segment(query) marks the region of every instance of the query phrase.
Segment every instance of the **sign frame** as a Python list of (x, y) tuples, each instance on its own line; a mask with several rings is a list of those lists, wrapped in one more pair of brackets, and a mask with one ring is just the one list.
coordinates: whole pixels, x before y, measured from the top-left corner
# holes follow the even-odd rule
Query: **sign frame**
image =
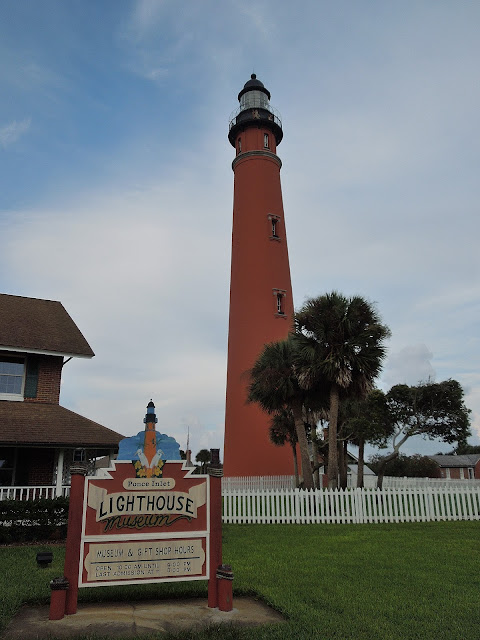
[[(105, 481), (114, 480), (124, 464), (128, 470), (132, 467), (132, 461), (114, 460), (110, 468), (103, 470), (102, 475), (85, 477), (85, 481), (82, 510), (82, 517), (78, 579), (78, 588), (84, 588), (185, 581), (210, 580), (210, 535), (211, 531), (210, 494), (210, 476), (206, 474), (192, 474), (194, 468), (186, 467), (184, 460), (164, 461), (162, 478), (169, 478), (169, 472), (182, 481), (194, 481), (193, 486), (205, 486), (205, 527), (197, 529), (194, 521), (189, 529), (188, 524), (178, 531), (132, 532), (113, 534), (109, 532), (89, 535), (87, 517), (92, 489)], [(130, 542), (129, 553), (140, 543), (144, 543), (146, 548), (160, 550), (155, 544), (164, 545), (168, 542), (174, 544), (189, 540), (200, 540), (205, 553), (201, 574), (191, 575), (183, 572), (179, 575), (157, 576), (148, 577), (148, 571), (152, 570), (145, 563), (154, 564), (158, 571), (161, 559), (150, 558), (146, 559), (136, 558), (135, 562), (139, 572), (147, 571), (138, 577), (101, 580), (89, 579), (85, 563), (91, 550), (99, 549), (94, 545), (107, 544), (125, 549)], [(110, 575), (116, 562), (118, 567), (122, 567), (121, 561), (111, 561), (105, 560), (102, 564), (112, 568), (105, 571)], [(177, 558), (170, 558), (170, 562), (176, 562)], [(129, 490), (124, 488), (126, 496)], [(162, 490), (166, 494), (170, 489)], [(111, 489), (118, 490), (117, 485)], [(152, 492), (152, 488), (144, 490)]]

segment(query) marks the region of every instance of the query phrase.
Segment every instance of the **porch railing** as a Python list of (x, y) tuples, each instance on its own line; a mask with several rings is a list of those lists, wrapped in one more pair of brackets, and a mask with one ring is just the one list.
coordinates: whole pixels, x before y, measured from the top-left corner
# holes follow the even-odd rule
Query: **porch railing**
[(67, 498), (71, 490), (69, 485), (64, 485), (59, 489), (55, 486), (4, 486), (0, 487), (0, 501), (9, 499), (16, 500), (26, 500), (43, 499), (41, 498), (49, 499), (62, 496)]

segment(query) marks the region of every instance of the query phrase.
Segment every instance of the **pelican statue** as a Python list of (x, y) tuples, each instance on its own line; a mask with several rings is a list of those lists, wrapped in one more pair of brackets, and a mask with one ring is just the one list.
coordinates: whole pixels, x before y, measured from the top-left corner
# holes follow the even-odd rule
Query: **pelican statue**
[(149, 466), (152, 468), (156, 467), (158, 464), (159, 460), (163, 459), (164, 454), (162, 450), (158, 448), (158, 450), (153, 457), (151, 461)]
[(139, 448), (136, 453), (141, 463), (144, 467), (148, 467), (149, 465), (148, 460), (143, 451)]

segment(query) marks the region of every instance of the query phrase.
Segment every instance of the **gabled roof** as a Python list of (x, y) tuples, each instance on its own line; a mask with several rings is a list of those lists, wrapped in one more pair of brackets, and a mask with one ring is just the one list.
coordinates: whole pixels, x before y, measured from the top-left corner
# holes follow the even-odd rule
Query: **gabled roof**
[(466, 455), (439, 455), (427, 456), (436, 462), (440, 467), (445, 468), (454, 468), (456, 467), (461, 468), (474, 467), (480, 459), (480, 454), (470, 454)]
[[(368, 475), (370, 476), (374, 476), (376, 475), (368, 465), (364, 463), (364, 476)], [(358, 475), (358, 464), (348, 464), (348, 468), (350, 472), (356, 475)]]
[(55, 404), (48, 404), (29, 402), (20, 402), (0, 401), (0, 445), (54, 446), (104, 448), (116, 448), (119, 442), (124, 436), (65, 408)]
[(94, 353), (78, 328), (60, 302), (2, 294), (0, 294), (0, 350), (31, 352), (66, 356), (93, 357)]

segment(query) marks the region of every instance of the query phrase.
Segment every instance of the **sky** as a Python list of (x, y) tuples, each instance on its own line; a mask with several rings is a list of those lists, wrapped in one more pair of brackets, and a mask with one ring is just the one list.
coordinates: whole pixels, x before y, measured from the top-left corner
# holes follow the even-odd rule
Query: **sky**
[[(238, 106), (237, 95), (253, 71), (271, 92), (271, 103), (282, 115), (284, 139), (278, 148), (295, 307), (328, 291), (362, 295), (374, 304), (392, 333), (379, 386), (387, 391), (394, 384), (455, 378), (464, 386), (466, 404), (472, 411), (472, 444), (480, 444), (479, 232), (480, 84), (478, 80), (480, 4), (464, 1), (302, 0), (114, 0), (5, 0), (0, 6), (0, 293), (61, 301), (97, 354), (92, 360), (72, 359), (64, 368), (60, 404), (129, 437), (141, 430), (148, 400), (155, 401), (159, 431), (175, 437), (184, 449), (189, 429), (192, 454), (203, 448), (223, 447), (234, 153), (227, 139), (229, 115)], [(408, 442), (403, 452), (431, 454), (452, 449), (449, 445), (417, 439)]]

